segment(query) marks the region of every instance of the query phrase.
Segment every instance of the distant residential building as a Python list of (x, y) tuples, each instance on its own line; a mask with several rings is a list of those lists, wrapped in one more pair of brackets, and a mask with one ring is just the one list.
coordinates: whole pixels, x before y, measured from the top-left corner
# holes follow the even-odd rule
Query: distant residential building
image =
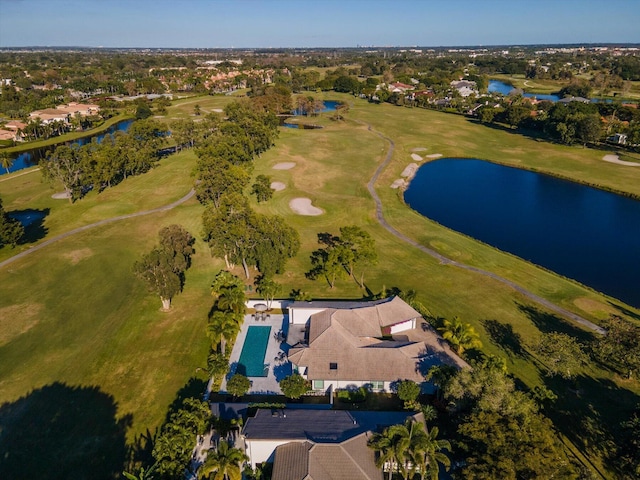
[(30, 113), (29, 118), (33, 120), (37, 119), (41, 120), (43, 124), (48, 124), (55, 121), (61, 121), (69, 124), (70, 113), (64, 111), (56, 109), (44, 109), (42, 110), (37, 110)]
[(626, 145), (627, 141), (627, 135), (625, 134), (617, 133), (607, 138), (607, 142), (613, 143), (621, 145)]
[(463, 97), (467, 97), (473, 94), (478, 94), (478, 93), (475, 81), (462, 80), (457, 81), (452, 81), (450, 84), (451, 87), (457, 90), (459, 94)]
[(71, 115), (75, 115), (78, 114), (82, 116), (88, 116), (97, 114), (100, 110), (100, 107), (98, 105), (90, 104), (83, 104), (75, 102), (71, 102), (64, 105), (60, 105), (56, 107), (56, 110), (67, 113)]

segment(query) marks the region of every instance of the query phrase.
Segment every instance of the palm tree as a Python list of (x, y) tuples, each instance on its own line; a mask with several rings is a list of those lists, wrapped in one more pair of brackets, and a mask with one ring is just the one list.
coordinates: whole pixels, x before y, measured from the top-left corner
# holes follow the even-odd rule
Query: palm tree
[(219, 311), (216, 311), (212, 316), (207, 326), (207, 335), (210, 339), (213, 347), (219, 343), (221, 347), (221, 352), (224, 356), (226, 347), (226, 342), (235, 338), (240, 329), (240, 325), (236, 318), (232, 314)]
[(0, 153), (0, 164), (6, 171), (6, 173), (9, 173), (9, 170), (13, 164), (14, 160), (10, 157), (8, 153), (4, 152)]
[[(199, 472), (199, 477), (203, 479), (222, 480), (241, 480), (242, 476), (242, 464), (249, 459), (240, 449), (232, 447), (225, 441), (221, 439), (217, 449), (210, 449), (206, 459)], [(214, 473), (213, 477), (210, 476)]]
[(218, 299), (218, 308), (236, 313), (243, 313), (245, 309), (245, 297), (244, 292), (239, 288), (234, 286), (232, 287), (227, 287), (223, 288)]
[[(409, 450), (409, 453), (413, 467), (413, 472), (418, 471), (422, 480), (427, 476), (432, 480), (437, 480), (439, 473), (439, 464), (442, 463), (448, 471), (450, 464), (450, 459), (440, 451), (445, 450), (451, 451), (451, 447), (449, 441), (445, 440), (438, 440), (437, 438), (439, 431), (437, 427), (433, 427), (430, 431), (423, 431), (423, 434), (415, 436), (415, 440), (412, 446)], [(421, 428), (423, 424), (419, 424)]]
[(444, 325), (437, 329), (442, 332), (442, 337), (449, 341), (454, 351), (459, 354), (462, 354), (465, 350), (475, 348), (480, 348), (482, 344), (477, 333), (471, 324), (467, 323), (463, 323), (457, 316), (452, 320), (444, 320)]
[(388, 465), (388, 479), (391, 480), (393, 473), (395, 464), (395, 451), (393, 441), (393, 436), (389, 434), (389, 430), (385, 429), (382, 433), (375, 433), (369, 441), (368, 446), (376, 451), (378, 455), (376, 462), (376, 466), (384, 471), (385, 466)]

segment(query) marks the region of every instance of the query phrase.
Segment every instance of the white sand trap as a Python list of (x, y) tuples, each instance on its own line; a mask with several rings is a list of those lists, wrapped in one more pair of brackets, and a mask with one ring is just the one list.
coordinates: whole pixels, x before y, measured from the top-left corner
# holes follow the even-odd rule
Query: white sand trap
[(419, 166), (415, 163), (411, 163), (405, 168), (401, 174), (402, 177), (407, 177), (412, 178), (415, 174)]
[(406, 180), (402, 179), (397, 179), (391, 184), (391, 188), (396, 189), (400, 188), (404, 188), (408, 185), (407, 184)]
[(623, 161), (619, 159), (618, 155), (612, 154), (608, 154), (603, 157), (603, 160), (612, 163), (618, 164), (620, 165), (633, 166), (637, 167), (640, 166), (640, 163)]
[(412, 152), (411, 157), (414, 161), (422, 161), (422, 157), (419, 155), (415, 153), (413, 153)]
[(281, 182), (272, 182), (270, 185), (271, 189), (275, 190), (276, 191), (281, 191), (285, 189), (286, 187), (287, 186), (283, 183)]
[(272, 168), (276, 170), (287, 170), (291, 169), (296, 166), (296, 162), (283, 162), (275, 165)]
[(425, 158), (432, 159), (434, 159), (442, 157), (442, 154), (436, 153), (438, 154), (431, 154), (426, 156)]
[(218, 108), (214, 108), (213, 110), (212, 108), (212, 112), (219, 113), (223, 113), (223, 109)]
[(323, 210), (313, 206), (311, 200), (307, 198), (293, 198), (289, 203), (290, 208), (296, 213), (302, 215), (311, 216), (315, 216), (323, 214)]
[(67, 192), (62, 192), (60, 193), (56, 193), (52, 195), (52, 198), (55, 199), (68, 199), (70, 198), (70, 194)]
[(421, 147), (416, 147), (418, 148), (414, 148), (410, 151), (415, 152), (420, 152), (427, 151), (427, 148)]

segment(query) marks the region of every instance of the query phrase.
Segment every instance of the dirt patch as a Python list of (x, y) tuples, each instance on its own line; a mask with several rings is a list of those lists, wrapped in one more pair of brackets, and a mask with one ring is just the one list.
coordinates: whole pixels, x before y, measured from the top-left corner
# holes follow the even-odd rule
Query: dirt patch
[(640, 166), (640, 163), (624, 161), (619, 159), (618, 155), (612, 154), (608, 154), (603, 157), (603, 160), (607, 162), (622, 165), (638, 167)]
[(302, 215), (311, 216), (315, 216), (323, 214), (323, 210), (313, 206), (311, 200), (307, 198), (293, 198), (289, 203), (290, 208), (296, 213)]
[(270, 185), (271, 188), (276, 191), (281, 191), (285, 189), (286, 187), (286, 185), (284, 183), (280, 182), (272, 182)]
[(74, 250), (70, 252), (61, 255), (66, 259), (69, 260), (72, 265), (77, 265), (80, 261), (90, 257), (94, 254), (92, 250), (88, 248), (84, 248), (82, 249)]
[(287, 170), (291, 169), (296, 166), (296, 162), (283, 162), (275, 165), (272, 168), (276, 170)]
[(42, 304), (18, 304), (0, 308), (0, 346), (8, 343), (15, 338), (31, 329), (38, 323), (40, 314), (42, 310)]
[(607, 316), (610, 314), (616, 314), (616, 309), (610, 305), (605, 304), (593, 299), (582, 297), (576, 299), (573, 303), (579, 308), (584, 311), (593, 314), (597, 314), (599, 313)]

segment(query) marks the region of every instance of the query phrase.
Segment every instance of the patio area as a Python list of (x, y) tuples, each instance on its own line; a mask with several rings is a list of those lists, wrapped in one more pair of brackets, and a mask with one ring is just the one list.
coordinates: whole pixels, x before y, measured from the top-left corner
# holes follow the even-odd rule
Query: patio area
[[(265, 376), (253, 376), (247, 375), (253, 384), (248, 393), (253, 394), (282, 394), (279, 385), (279, 381), (291, 374), (291, 365), (286, 356), (290, 344), (284, 341), (288, 336), (289, 330), (288, 315), (278, 314), (270, 314), (266, 312), (256, 312), (258, 313), (245, 315), (243, 323), (230, 356), (230, 371), (221, 384), (221, 392), (226, 392), (226, 381), (236, 373), (243, 373), (245, 366), (240, 363), (240, 359), (250, 327), (271, 327), (263, 361)], [(247, 345), (244, 352), (254, 347), (253, 345)], [(253, 353), (261, 357), (262, 353), (253, 351)], [(290, 337), (289, 342), (294, 341)]]

